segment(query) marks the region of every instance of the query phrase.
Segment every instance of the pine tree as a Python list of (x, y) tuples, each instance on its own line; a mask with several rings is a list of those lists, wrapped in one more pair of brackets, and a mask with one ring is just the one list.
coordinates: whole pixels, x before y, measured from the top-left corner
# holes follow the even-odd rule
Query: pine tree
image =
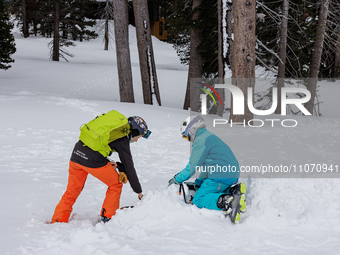
[[(169, 40), (173, 45), (177, 52), (182, 64), (188, 65), (190, 58), (190, 41), (191, 29), (200, 32), (202, 39), (200, 44), (196, 49), (199, 53), (203, 61), (203, 77), (218, 77), (218, 19), (217, 0), (202, 0), (199, 7), (193, 11), (192, 8), (193, 1), (191, 0), (186, 1), (180, 0), (157, 0), (161, 8), (161, 16), (165, 18), (165, 24)], [(194, 11), (200, 14), (194, 21), (192, 19), (193, 13)]]
[(11, 29), (13, 28), (13, 24), (10, 22), (8, 12), (7, 14), (7, 9), (4, 0), (0, 0), (0, 69), (8, 70), (11, 66), (9, 63), (15, 62), (14, 61), (10, 56), (16, 52), (14, 36), (11, 33)]
[(181, 63), (186, 65), (189, 63), (190, 55), (190, 47), (189, 49), (190, 41), (190, 36), (192, 20), (192, 0), (187, 1), (177, 0), (156, 0), (160, 5), (160, 14), (165, 20), (165, 25), (168, 35), (169, 42), (172, 43), (180, 59)]
[[(26, 23), (23, 20), (27, 21), (27, 24), (33, 25), (34, 32), (35, 34), (39, 33), (43, 36), (50, 38), (53, 37), (53, 39), (49, 44), (51, 51), (50, 55), (53, 61), (59, 61), (60, 57), (67, 61), (66, 56), (72, 57), (72, 54), (65, 50), (65, 47), (74, 46), (74, 44), (70, 39), (74, 41), (79, 39), (80, 41), (93, 39), (98, 36), (95, 32), (88, 29), (96, 24), (95, 21), (87, 18), (88, 15), (93, 12), (92, 5), (96, 0), (25, 0), (24, 2), (21, 0), (11, 0), (12, 12), (17, 18), (20, 24)], [(25, 31), (26, 35), (27, 37), (29, 31)], [(24, 5), (27, 8), (23, 8)]]
[[(86, 15), (89, 10), (89, 6), (94, 1), (90, 0), (40, 0), (41, 4), (41, 10), (40, 14), (43, 18), (41, 19), (43, 28), (42, 35), (50, 37), (53, 33), (53, 40), (49, 43), (50, 49), (50, 56), (53, 61), (59, 61), (60, 57), (67, 61), (67, 56), (72, 58), (72, 54), (65, 50), (65, 47), (74, 46), (73, 42), (79, 38), (80, 41), (85, 40), (89, 40), (97, 37), (98, 35), (93, 31), (88, 30), (86, 27), (91, 27), (95, 25), (95, 21), (86, 19)], [(72, 42), (69, 37), (73, 39)]]

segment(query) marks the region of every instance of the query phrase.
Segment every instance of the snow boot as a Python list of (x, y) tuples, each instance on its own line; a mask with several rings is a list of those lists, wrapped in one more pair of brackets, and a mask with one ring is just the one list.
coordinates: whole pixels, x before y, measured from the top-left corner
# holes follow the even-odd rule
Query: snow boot
[(240, 215), (240, 210), (245, 203), (245, 198), (244, 194), (238, 194), (230, 195), (225, 194), (220, 196), (217, 202), (217, 206), (224, 211), (227, 216), (228, 214), (230, 218), (233, 223), (238, 224), (240, 220), (241, 214)]
[(237, 194), (237, 195), (241, 195), (241, 205), (240, 212), (245, 212), (246, 210), (246, 200), (245, 195), (246, 191), (246, 187), (245, 183), (238, 183), (240, 184), (236, 184), (230, 187), (229, 194), (233, 196)]
[(101, 221), (104, 223), (106, 223), (112, 219), (110, 218), (105, 216), (105, 213), (106, 211), (104, 207), (102, 210), (101, 216), (100, 214), (101, 218)]
[(230, 213), (232, 209), (231, 210), (230, 204), (234, 199), (234, 197), (230, 195), (225, 194), (220, 196), (217, 202), (217, 207), (223, 210), (227, 216)]
[(101, 217), (101, 221), (104, 223), (106, 223), (112, 219), (102, 215)]

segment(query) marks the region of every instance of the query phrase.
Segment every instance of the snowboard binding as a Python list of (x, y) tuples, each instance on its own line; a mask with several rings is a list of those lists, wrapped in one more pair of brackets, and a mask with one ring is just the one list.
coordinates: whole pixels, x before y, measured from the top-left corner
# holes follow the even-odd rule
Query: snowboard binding
[(245, 196), (246, 190), (246, 184), (244, 183), (240, 183), (238, 184), (232, 185), (229, 190), (229, 194), (233, 195), (240, 195), (241, 197), (241, 206), (240, 211), (242, 212), (246, 212), (246, 200)]
[[(199, 188), (199, 186), (194, 182), (184, 182), (184, 183), (179, 185), (179, 194), (180, 196), (183, 192), (183, 198), (185, 203), (188, 204), (192, 204), (192, 201), (194, 196), (196, 192)], [(184, 184), (186, 185), (183, 185)]]

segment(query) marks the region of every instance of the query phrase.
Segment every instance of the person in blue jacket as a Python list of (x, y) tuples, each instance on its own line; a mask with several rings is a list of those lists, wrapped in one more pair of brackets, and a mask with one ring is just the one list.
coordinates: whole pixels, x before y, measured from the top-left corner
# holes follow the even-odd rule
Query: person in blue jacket
[(201, 116), (190, 116), (183, 121), (181, 127), (182, 137), (191, 142), (192, 142), (191, 156), (187, 165), (182, 171), (177, 174), (169, 181), (169, 185), (174, 184), (180, 184), (192, 177), (197, 172), (201, 173), (194, 183), (199, 187), (193, 198), (192, 203), (199, 208), (204, 208), (216, 210), (222, 210), (229, 214), (232, 222), (238, 223), (240, 219), (240, 212), (245, 211), (246, 207), (245, 197), (246, 187), (244, 183), (237, 184), (240, 175), (239, 164), (235, 156), (229, 146), (223, 142), (220, 138), (207, 130), (204, 120)]

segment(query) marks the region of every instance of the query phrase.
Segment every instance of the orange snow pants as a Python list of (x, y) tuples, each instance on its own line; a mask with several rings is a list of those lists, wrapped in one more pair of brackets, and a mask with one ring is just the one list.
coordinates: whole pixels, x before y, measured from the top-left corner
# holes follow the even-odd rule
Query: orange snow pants
[(69, 175), (67, 188), (59, 203), (56, 207), (51, 223), (60, 222), (68, 222), (73, 206), (81, 192), (85, 184), (88, 174), (90, 174), (97, 178), (108, 186), (105, 199), (102, 208), (101, 213), (103, 212), (105, 216), (111, 218), (119, 207), (119, 202), (123, 184), (119, 182), (119, 176), (117, 172), (113, 166), (109, 163), (103, 167), (97, 168), (91, 168), (85, 167), (79, 164), (70, 161), (69, 168)]

